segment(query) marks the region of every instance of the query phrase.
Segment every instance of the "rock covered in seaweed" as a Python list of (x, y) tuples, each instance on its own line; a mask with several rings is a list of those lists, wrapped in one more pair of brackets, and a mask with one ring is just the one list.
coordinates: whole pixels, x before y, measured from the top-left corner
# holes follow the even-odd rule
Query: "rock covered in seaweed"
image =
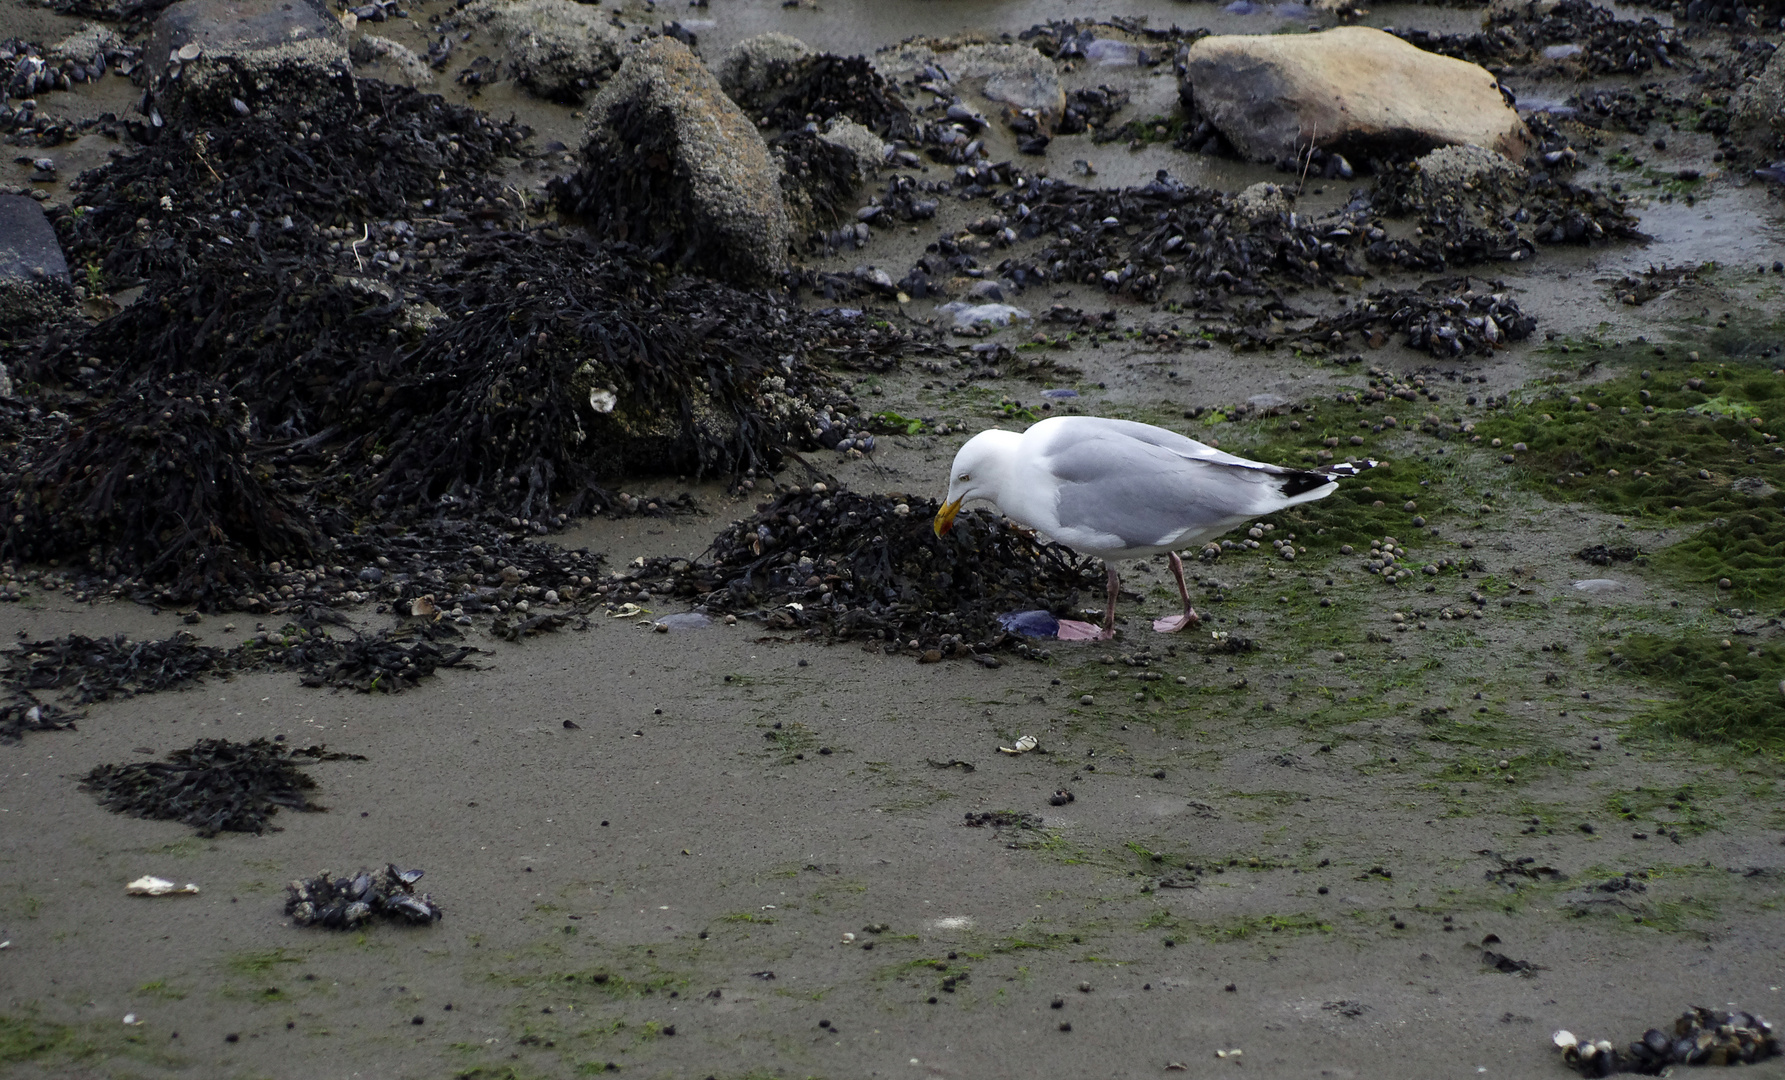
[(394, 863), (376, 871), (363, 870), (350, 877), (334, 878), (327, 870), (313, 878), (288, 883), (285, 912), (299, 926), (317, 926), (342, 930), (351, 929), (378, 916), (412, 925), (425, 925), (442, 919), (443, 911), (428, 893), (417, 894), (413, 885), (424, 875), (418, 870), (401, 870)]
[(1271, 163), (1304, 155), (1311, 144), (1363, 160), (1372, 154), (1419, 153), (1444, 145), (1473, 144), (1521, 158), (1528, 135), (1516, 112), (1506, 103), (1493, 76), (1476, 65), (1423, 51), (1383, 31), (1362, 27), (1340, 27), (1314, 34), (1213, 36), (1190, 44), (1182, 62), (1180, 96), (1193, 113), (1211, 122), (1243, 158)]
[(672, 38), (659, 38), (637, 48), (591, 102), (581, 168), (555, 186), (559, 205), (583, 218), (596, 236), (638, 245), (654, 261), (741, 282), (773, 279), (787, 270), (791, 231), (780, 187), (780, 172), (755, 126), (723, 92), (717, 79), (685, 45)]

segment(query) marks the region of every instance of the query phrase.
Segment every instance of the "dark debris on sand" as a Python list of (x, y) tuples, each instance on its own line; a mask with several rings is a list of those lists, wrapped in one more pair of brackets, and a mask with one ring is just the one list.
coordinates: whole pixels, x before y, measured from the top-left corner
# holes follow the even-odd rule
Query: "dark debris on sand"
[(351, 929), (378, 916), (411, 925), (424, 925), (440, 920), (444, 913), (428, 893), (416, 893), (414, 885), (423, 875), (419, 870), (402, 871), (395, 864), (389, 864), (376, 871), (363, 870), (350, 877), (335, 878), (325, 871), (313, 878), (291, 882), (287, 887), (286, 913), (298, 926), (317, 926), (342, 930)]
[(1103, 577), (1094, 564), (1057, 545), (1045, 543), (984, 511), (961, 513), (949, 535), (937, 538), (932, 528), (937, 502), (895, 495), (820, 491), (815, 487), (786, 493), (715, 537), (708, 562), (656, 561), (606, 585), (611, 601), (622, 601), (646, 588), (690, 599), (710, 613), (754, 618), (775, 629), (804, 629), (809, 636), (881, 642), (889, 654), (918, 645), (950, 656), (984, 652), (1013, 642), (996, 618), (1009, 611), (1046, 609), (1060, 616), (1072, 613), (1082, 591), (1099, 589)]
[(74, 730), (77, 717), (54, 703), (40, 701), (36, 696), (12, 686), (0, 687), (0, 744), (18, 743), (27, 731)]
[(330, 752), (320, 745), (295, 749), (262, 738), (239, 744), (221, 739), (202, 739), (190, 747), (167, 754), (166, 761), (100, 765), (81, 780), (81, 787), (93, 793), (107, 809), (134, 817), (178, 821), (192, 825), (200, 836), (211, 837), (222, 831), (261, 833), (270, 828), (269, 819), (281, 808), (313, 813), (327, 809), (312, 802), (308, 794), (317, 784), (298, 766), (324, 760), (365, 760), (362, 756)]

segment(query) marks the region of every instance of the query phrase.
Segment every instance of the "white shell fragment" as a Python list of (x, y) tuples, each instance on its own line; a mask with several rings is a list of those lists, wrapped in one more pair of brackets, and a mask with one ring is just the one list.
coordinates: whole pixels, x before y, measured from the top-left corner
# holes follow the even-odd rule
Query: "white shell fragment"
[(128, 895), (150, 896), (183, 895), (194, 895), (200, 892), (199, 886), (191, 883), (180, 886), (171, 881), (152, 876), (145, 876), (128, 883), (127, 888)]
[(122, 1023), (127, 1026), (139, 1026), (141, 1022), (134, 1013), (127, 1013), (122, 1019)]
[(1242, 1057), (1243, 1051), (1238, 1048), (1232, 1049), (1221, 1049), (1216, 1051), (1216, 1057), (1224, 1059)]
[(632, 618), (645, 613), (645, 609), (634, 603), (625, 603), (612, 612), (610, 617), (618, 619)]
[(1552, 1037), (1552, 1041), (1557, 1048), (1564, 1050), (1577, 1046), (1579, 1042), (1574, 1035), (1565, 1029), (1555, 1031)]
[(617, 395), (611, 390), (597, 388), (591, 390), (589, 396), (589, 405), (594, 412), (604, 414), (612, 412), (617, 404)]
[(1019, 755), (1035, 750), (1039, 744), (1037, 738), (1031, 735), (1025, 735), (1016, 740), (1014, 747), (1007, 747), (1001, 746), (997, 749), (1002, 753), (1012, 755)]

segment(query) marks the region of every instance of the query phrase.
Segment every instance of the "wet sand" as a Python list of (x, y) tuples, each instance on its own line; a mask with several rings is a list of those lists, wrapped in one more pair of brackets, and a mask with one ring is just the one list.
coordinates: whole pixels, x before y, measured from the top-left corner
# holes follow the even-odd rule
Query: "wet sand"
[[(1614, 538), (1656, 552), (1683, 534), (1518, 489), (1486, 454), (1459, 455), (1420, 552), (1474, 555), (1479, 571), (1397, 590), (1342, 556), (1284, 566), (1254, 551), (1200, 569), (1228, 586), (1195, 637), (1159, 638), (1145, 627), (1178, 603), (1162, 564), (1127, 572), (1120, 641), (1051, 646), (1053, 660), (933, 664), (746, 624), (663, 634), (596, 608), (587, 628), (510, 643), (476, 631), (477, 661), (394, 697), (305, 688), (289, 673), (249, 675), (88, 707), (77, 731), (33, 734), (0, 752), (0, 1068), (17, 1077), (571, 1077), (608, 1070), (654, 1077), (1145, 1076), (1398, 1077), (1567, 1075), (1548, 1042), (1555, 1028), (1624, 1041), (1698, 1003), (1781, 1013), (1779, 877), (1785, 870), (1778, 762), (1639, 737), (1627, 724), (1657, 693), (1606, 668), (1606, 643), (1645, 626), (1778, 635), (1778, 611), (1727, 616), (1713, 590), (1634, 566), (1590, 568), (1571, 553)], [(1608, 301), (1605, 281), (1652, 263), (1762, 264), (1783, 254), (1780, 200), (1731, 181), (1696, 202), (1643, 208), (1650, 243), (1544, 253), (1507, 277), (1546, 332), (1671, 335), (1702, 312), (1766, 303), (1734, 274), (1638, 309)], [(277, 815), (278, 832), (199, 839), (182, 825), (112, 816), (75, 785), (96, 764), (150, 759), (203, 737), (276, 737), (366, 756), (310, 766), (328, 813)], [(1321, 403), (1370, 376), (1280, 353), (1161, 353), (1131, 341), (1068, 351), (1084, 411), (1149, 419), (1268, 392)], [(1019, 29), (1072, 8), (1065, 3), (833, 3), (816, 10), (714, 0), (702, 52), (767, 28), (851, 52), (921, 32)], [(296, 929), (281, 913), (287, 880), (384, 864), (420, 868), (446, 919), (428, 928)], [(183, 623), (177, 613), (42, 594), (0, 607), (4, 640), (78, 632), (238, 643), (256, 627), (247, 614)], [(581, 523), (560, 540), (606, 553), (612, 568), (643, 555), (690, 555), (755, 504), (703, 487), (696, 516)], [(885, 407), (976, 431), (1040, 388), (1016, 379), (958, 392), (913, 363), (875, 382)], [(813, 457), (855, 489), (939, 494), (958, 436), (885, 436), (873, 463)], [(1095, 152), (1102, 179), (1224, 171), (1241, 184), (1274, 172), (1063, 138), (1047, 166)], [(1492, 358), (1439, 365), (1487, 377), (1482, 393), (1513, 392), (1565, 367), (1533, 341)], [(524, 114), (544, 138), (579, 121), (500, 85), (481, 104)], [(1180, 24), (1250, 30), (1212, 4), (1111, 4)], [(905, 268), (934, 229), (833, 260)], [(124, 883), (146, 873), (201, 886), (197, 897), (127, 898)], [(1404, 7), (1371, 17), (1459, 30), (1472, 14)], [(1481, 618), (1455, 623), (1406, 612), (1471, 607), (1470, 592), (1492, 587)], [(1036, 814), (1039, 828), (969, 828), (970, 813)], [(1432, 368), (1431, 359), (1389, 345), (1364, 366)], [(9, 2), (31, 33), (51, 40), (67, 22)], [(1255, 652), (1212, 652), (1209, 631), (1254, 637)], [(1509, 975), (1483, 962), (1487, 947), (1537, 969)], [(1686, 134), (1669, 153), (1690, 161), (1716, 139)], [(1396, 456), (1430, 453), (1409, 433), (1380, 444)], [(1588, 576), (1624, 582), (1610, 595), (1572, 589)], [(639, 481), (633, 491), (681, 491), (671, 478)], [(1642, 892), (1594, 888), (1629, 872)], [(1066, 302), (1092, 308), (1100, 295), (1065, 289)], [(368, 607), (352, 615), (362, 627), (390, 625)], [(1027, 733), (1037, 752), (999, 753)], [(1242, 454), (1250, 433), (1220, 432)]]

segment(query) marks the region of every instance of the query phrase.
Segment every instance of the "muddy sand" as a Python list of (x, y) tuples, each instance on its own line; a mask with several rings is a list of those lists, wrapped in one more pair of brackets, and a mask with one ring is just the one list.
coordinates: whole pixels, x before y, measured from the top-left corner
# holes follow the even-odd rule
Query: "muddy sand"
[[(1779, 331), (1785, 210), (1774, 186), (1708, 168), (1719, 135), (1657, 124), (1646, 136), (1606, 129), (1577, 183), (1700, 166), (1708, 178), (1633, 204), (1647, 241), (1543, 249), (1536, 258), (1469, 271), (1505, 281), (1539, 333), (1491, 356), (1439, 361), (1389, 340), (1355, 365), (1296, 350), (1187, 349), (1132, 331), (1176, 316), (1081, 285), (1029, 290), (1014, 303), (1119, 310), (1118, 327), (1044, 352), (1067, 370), (966, 381), (946, 359), (851, 378), (871, 407), (929, 421), (920, 434), (882, 435), (868, 460), (815, 450), (807, 460), (852, 490), (940, 497), (953, 451), (974, 430), (1036, 418), (1045, 402), (1166, 424), (1232, 451), (1292, 460), (1331, 445), (1389, 462), (1350, 493), (1259, 525), (1258, 542), (1191, 565), (1204, 626), (1169, 638), (1148, 628), (1178, 603), (1163, 561), (1128, 566), (1117, 641), (1037, 643), (1046, 659), (1000, 651), (996, 668), (744, 620), (658, 634), (649, 622), (690, 604), (656, 595), (639, 615), (597, 602), (563, 630), (510, 642), (472, 625), (473, 666), (440, 671), (401, 695), (303, 686), (292, 671), (248, 673), (85, 706), (76, 730), (32, 732), (0, 754), (0, 1073), (36, 1077), (687, 1077), (1564, 1076), (1552, 1031), (1628, 1041), (1695, 1004), (1782, 1014), (1785, 840), (1781, 779), (1781, 620), (1777, 446), (1685, 432), (1662, 455), (1760, 495), (1728, 512), (1653, 505), (1632, 485), (1586, 475), (1646, 453), (1596, 429), (1689, 378), (1724, 382), (1770, 432), (1785, 426)], [(187, 825), (112, 815), (77, 784), (97, 765), (143, 761), (219, 736), (364, 755), (306, 765), (325, 813), (279, 812), (265, 834), (197, 837)], [(840, 52), (865, 52), (915, 33), (1010, 32), (1079, 12), (1065, 3), (713, 3), (631, 16), (686, 19), (709, 60), (744, 36), (772, 28)], [(694, 493), (695, 512), (577, 522), (550, 539), (604, 554), (610, 572), (643, 557), (698, 557), (719, 530), (812, 475), (793, 467), (748, 491), (641, 476), (633, 492)], [(82, 601), (23, 576), (16, 602), (0, 603), (0, 641), (111, 634), (232, 646), (283, 619)], [(387, 865), (416, 870), (445, 917), (434, 925), (298, 928), (284, 913), (288, 881)], [(1230, 191), (1283, 173), (1174, 149), (1071, 137), (1020, 164), (1113, 186), (1173, 175)], [(901, 274), (931, 241), (985, 211), (946, 200), (939, 220), (809, 264), (846, 273), (865, 260)], [(574, 145), (580, 120), (501, 81), (474, 98), (444, 75), (432, 88)], [(1279, 14), (1164, 2), (1107, 4), (1098, 13), (1247, 33), (1293, 24)], [(1175, 108), (1170, 67), (1087, 72), (1132, 87), (1131, 119)], [(1391, 5), (1365, 22), (1468, 32), (1481, 11)], [(9, 1), (0, 16), (32, 40), (54, 40), (80, 21)], [(1699, 269), (1641, 306), (1620, 298), (1649, 266)], [(1759, 555), (1710, 542), (1744, 513), (1759, 521)], [(125, 884), (145, 874), (199, 886), (198, 895), (128, 897)], [(422, 51), (434, 4), (380, 29)], [(1404, 545), (1410, 576), (1387, 582), (1370, 542)], [(934, 303), (866, 300), (895, 319), (929, 319)], [(1303, 210), (1343, 203), (1342, 185), (1307, 182)], [(1441, 438), (1427, 411), (1472, 424), (1487, 439)], [(394, 625), (370, 603), (342, 609), (360, 629)], [(91, 136), (66, 150), (95, 165), (114, 144)], [(1267, 541), (1300, 531), (1293, 562)], [(1532, 96), (1584, 89), (1553, 75)], [(1355, 290), (1420, 281), (1387, 273)], [(1022, 344), (1038, 326), (987, 339)], [(1703, 56), (1730, 39), (1708, 28)]]

